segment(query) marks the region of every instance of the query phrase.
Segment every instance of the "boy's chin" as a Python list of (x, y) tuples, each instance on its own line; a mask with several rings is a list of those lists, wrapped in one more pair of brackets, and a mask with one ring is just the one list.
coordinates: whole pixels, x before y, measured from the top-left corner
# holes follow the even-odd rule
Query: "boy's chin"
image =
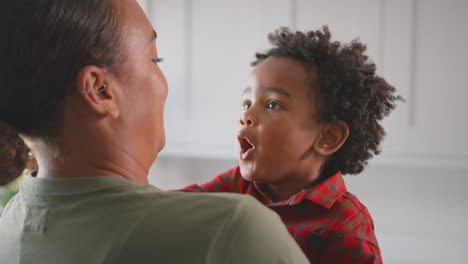
[(248, 165), (246, 164), (240, 163), (239, 168), (240, 166), (240, 173), (242, 178), (247, 181), (253, 182), (253, 181), (261, 183), (267, 183), (268, 181), (268, 179), (264, 179), (266, 178), (262, 177), (262, 173), (259, 173), (259, 172), (255, 167), (250, 165), (249, 163)]
[(239, 166), (240, 168), (240, 172), (243, 179), (247, 181), (256, 181), (255, 176), (254, 170), (251, 166), (242, 164), (242, 161)]

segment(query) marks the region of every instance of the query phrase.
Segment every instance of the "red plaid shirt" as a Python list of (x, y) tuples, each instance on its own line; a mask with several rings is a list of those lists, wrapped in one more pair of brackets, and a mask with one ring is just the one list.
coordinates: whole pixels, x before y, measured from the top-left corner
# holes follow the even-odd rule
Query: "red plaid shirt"
[(274, 202), (271, 195), (265, 185), (244, 180), (241, 176), (239, 166), (217, 176), (211, 181), (201, 185), (191, 185), (181, 190), (192, 192), (228, 192), (249, 194), (271, 209), (278, 213), (286, 225), (288, 230), (303, 250), (311, 263), (382, 263), (379, 247), (374, 232), (373, 221), (366, 207), (352, 194), (347, 191), (343, 178), (340, 172), (322, 183), (300, 192), (283, 201)]

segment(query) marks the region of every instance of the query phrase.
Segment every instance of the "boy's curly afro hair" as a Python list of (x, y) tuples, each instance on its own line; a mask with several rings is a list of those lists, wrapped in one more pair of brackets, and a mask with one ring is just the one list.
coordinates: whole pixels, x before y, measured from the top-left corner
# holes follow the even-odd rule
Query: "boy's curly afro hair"
[(319, 74), (319, 84), (318, 91), (314, 89), (314, 95), (318, 96), (319, 106), (323, 121), (334, 123), (340, 120), (345, 122), (349, 127), (349, 136), (344, 144), (328, 161), (322, 169), (321, 178), (333, 176), (338, 170), (345, 174), (357, 174), (363, 171), (369, 159), (380, 153), (379, 145), (385, 134), (384, 128), (378, 123), (394, 109), (398, 100), (403, 100), (400, 96), (395, 95), (395, 88), (388, 84), (383, 78), (376, 76), (376, 65), (368, 60), (368, 56), (364, 54), (367, 46), (356, 40), (346, 45), (331, 40), (331, 35), (326, 24), (322, 31), (294, 32), (283, 26), (267, 36), (273, 47), (265, 52), (256, 54), (256, 60), (250, 64), (254, 67), (270, 56), (290, 57), (304, 62), (307, 67), (317, 67)]

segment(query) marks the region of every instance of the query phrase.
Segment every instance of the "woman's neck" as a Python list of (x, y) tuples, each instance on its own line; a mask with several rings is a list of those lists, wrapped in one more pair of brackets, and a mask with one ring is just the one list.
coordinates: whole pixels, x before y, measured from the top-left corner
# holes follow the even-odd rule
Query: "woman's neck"
[(63, 145), (58, 149), (53, 151), (44, 149), (34, 151), (38, 165), (38, 172), (36, 177), (41, 178), (70, 178), (93, 177), (105, 176), (116, 177), (122, 177), (139, 184), (148, 184), (148, 169), (146, 169), (140, 164), (127, 152), (117, 147), (111, 148), (107, 146), (94, 146), (91, 144), (80, 144), (80, 146), (71, 146)]

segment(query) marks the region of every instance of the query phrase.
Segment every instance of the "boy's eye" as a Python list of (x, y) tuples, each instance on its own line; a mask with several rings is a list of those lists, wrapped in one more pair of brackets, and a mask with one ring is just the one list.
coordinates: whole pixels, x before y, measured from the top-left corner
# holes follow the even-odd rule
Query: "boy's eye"
[(165, 61), (164, 60), (164, 58), (155, 58), (157, 59), (153, 59), (152, 61), (157, 64), (158, 63)]
[(268, 101), (266, 108), (269, 109), (280, 109), (281, 107), (278, 103), (274, 101), (270, 101), (269, 103)]
[(250, 108), (251, 104), (251, 102), (247, 101), (246, 101), (242, 103), (242, 106), (243, 110), (246, 110)]

